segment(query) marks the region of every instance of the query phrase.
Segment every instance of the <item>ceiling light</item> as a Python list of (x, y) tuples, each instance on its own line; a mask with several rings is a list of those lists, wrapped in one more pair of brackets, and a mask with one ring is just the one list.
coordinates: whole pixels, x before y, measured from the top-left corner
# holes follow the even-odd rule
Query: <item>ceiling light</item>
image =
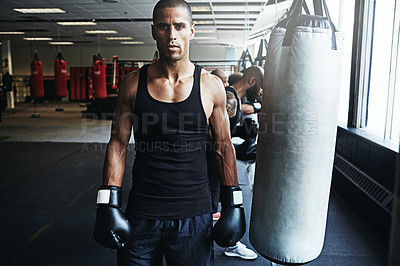
[(14, 35), (25, 34), (25, 32), (17, 32), (9, 31), (7, 32), (0, 32), (1, 35)]
[(214, 24), (214, 21), (212, 20), (196, 20), (192, 22), (194, 23), (192, 24), (199, 24), (197, 25), (206, 24)]
[(131, 37), (106, 37), (107, 40), (133, 40), (133, 38)]
[(118, 33), (117, 31), (113, 30), (86, 30), (88, 31), (84, 31), (88, 34), (114, 34)]
[(220, 44), (216, 41), (196, 41), (197, 44)]
[(23, 38), (24, 40), (33, 41), (51, 41), (52, 39), (53, 38), (45, 37), (27, 37)]
[(75, 43), (71, 42), (49, 42), (49, 44), (54, 45), (72, 45)]
[(191, 8), (192, 12), (209, 12), (211, 11), (211, 7), (208, 5), (206, 6), (192, 6)]
[(124, 41), (120, 43), (126, 45), (133, 44), (144, 44), (144, 42), (138, 41)]
[(97, 25), (97, 23), (92, 21), (71, 21), (67, 22), (66, 21), (62, 22), (57, 22), (57, 24), (64, 26), (84, 26)]
[(212, 39), (217, 39), (217, 37), (215, 36), (198, 36), (194, 37), (195, 40), (199, 40)]
[(216, 30), (195, 30), (196, 33), (216, 33)]
[(14, 12), (15, 11), (26, 14), (39, 13), (41, 14), (46, 13), (66, 13), (66, 11), (59, 8), (14, 8)]

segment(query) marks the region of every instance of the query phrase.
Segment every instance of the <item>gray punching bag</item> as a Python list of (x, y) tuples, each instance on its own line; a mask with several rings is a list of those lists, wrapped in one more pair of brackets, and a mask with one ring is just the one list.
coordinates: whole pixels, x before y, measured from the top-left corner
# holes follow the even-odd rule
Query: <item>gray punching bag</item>
[(269, 260), (284, 264), (301, 264), (309, 262), (318, 257), (323, 247), (336, 137), (341, 74), (343, 35), (336, 31), (329, 17), (325, 2), (323, 1), (326, 17), (301, 14), (303, 1), (294, 0), (288, 17), (277, 24), (270, 37), (265, 68), (263, 101), (260, 117), (260, 128), (256, 160), (256, 169), (250, 227), (250, 242), (259, 253)]

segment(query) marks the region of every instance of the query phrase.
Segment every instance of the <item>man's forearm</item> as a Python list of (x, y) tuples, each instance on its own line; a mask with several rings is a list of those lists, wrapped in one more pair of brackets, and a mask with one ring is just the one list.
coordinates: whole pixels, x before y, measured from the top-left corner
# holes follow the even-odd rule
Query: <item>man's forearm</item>
[(233, 146), (231, 142), (227, 143), (216, 143), (216, 152), (217, 166), (220, 178), (221, 184), (227, 186), (236, 186), (238, 183), (237, 174), (236, 159), (235, 152)]
[(121, 186), (123, 178), (127, 153), (127, 146), (117, 141), (110, 141), (107, 146), (106, 155), (103, 170), (103, 185), (108, 185)]

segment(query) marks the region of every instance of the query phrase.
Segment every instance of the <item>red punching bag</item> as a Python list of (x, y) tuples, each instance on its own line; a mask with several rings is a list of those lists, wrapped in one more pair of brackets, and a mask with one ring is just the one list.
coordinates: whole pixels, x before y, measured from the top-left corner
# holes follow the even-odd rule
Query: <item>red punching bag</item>
[(62, 52), (59, 52), (54, 63), (54, 69), (55, 83), (56, 97), (61, 98), (66, 97), (68, 93), (67, 88), (67, 68), (66, 63), (61, 53)]
[(99, 54), (94, 64), (94, 81), (95, 97), (98, 99), (103, 99), (107, 97), (106, 82), (105, 64), (102, 59), (100, 54)]
[(35, 54), (32, 61), (30, 66), (31, 74), (31, 88), (32, 94), (31, 96), (35, 99), (40, 99), (44, 98), (44, 93), (43, 72), (43, 68), (42, 63), (39, 59), (38, 55), (35, 52)]

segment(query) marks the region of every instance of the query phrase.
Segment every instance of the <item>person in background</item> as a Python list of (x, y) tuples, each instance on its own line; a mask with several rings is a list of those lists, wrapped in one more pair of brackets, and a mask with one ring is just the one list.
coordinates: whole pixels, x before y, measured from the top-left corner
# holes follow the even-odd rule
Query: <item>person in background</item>
[[(225, 87), (227, 99), (227, 104), (226, 108), (230, 121), (231, 137), (233, 135), (237, 125), (240, 121), (241, 115), (241, 99), (246, 91), (252, 89), (256, 88), (257, 92), (261, 93), (262, 89), (261, 89), (263, 77), (263, 70), (257, 67), (251, 67), (243, 72), (245, 73), (236, 75), (237, 78), (233, 85)], [(210, 189), (212, 194), (213, 214), (214, 219), (217, 220), (219, 212), (217, 212), (219, 193), (218, 174), (215, 170), (215, 163), (213, 160), (214, 156), (212, 155), (213, 151), (212, 150), (207, 153), (208, 172), (210, 183)], [(255, 259), (259, 256), (254, 251), (248, 248), (242, 243), (239, 240), (235, 245), (227, 248), (224, 252), (225, 256), (238, 257), (244, 259)], [(219, 77), (223, 82), (228, 80), (228, 77), (225, 72), (219, 69), (215, 69), (211, 73)], [(247, 108), (248, 112), (251, 111), (251, 108)], [(252, 189), (252, 184), (250, 184), (250, 188)], [(255, 112), (253, 108), (253, 113)]]

